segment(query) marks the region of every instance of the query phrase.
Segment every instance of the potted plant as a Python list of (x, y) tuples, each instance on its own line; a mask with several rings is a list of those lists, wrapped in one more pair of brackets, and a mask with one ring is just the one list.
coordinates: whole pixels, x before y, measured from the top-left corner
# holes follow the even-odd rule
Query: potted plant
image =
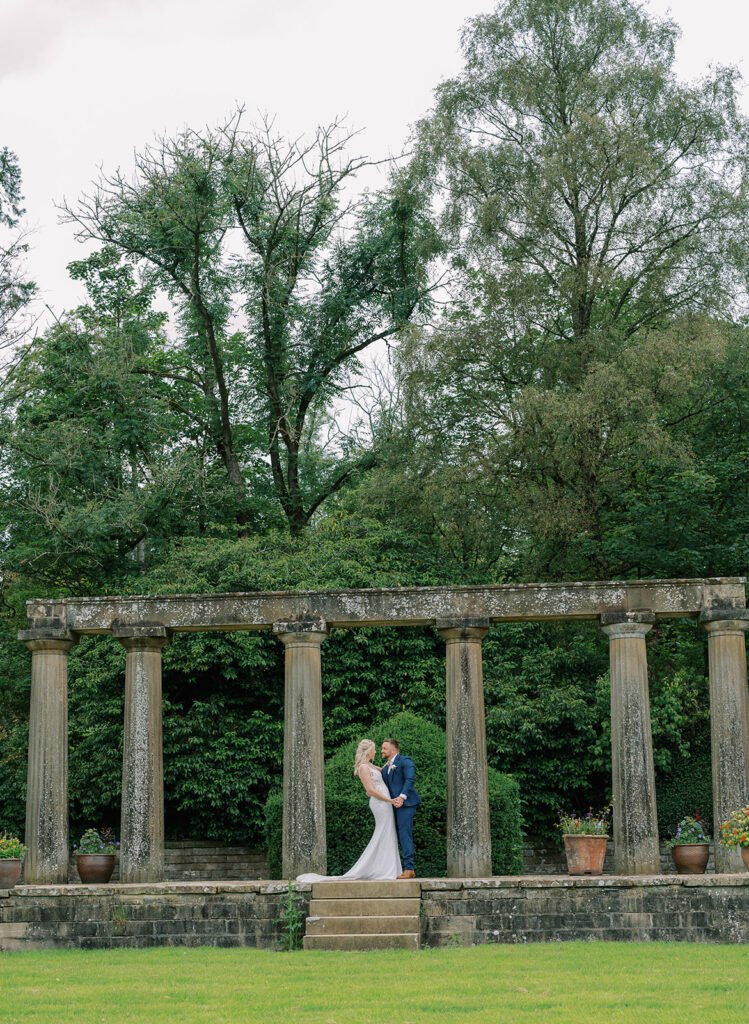
[(720, 841), (723, 846), (729, 847), (739, 847), (745, 866), (749, 871), (749, 805), (748, 805), (733, 812), (725, 822), (720, 825)]
[(16, 837), (3, 833), (0, 837), (0, 889), (12, 888), (18, 881), (22, 872), (23, 859), (27, 849), (25, 845)]
[(670, 847), (673, 860), (678, 874), (701, 874), (705, 872), (709, 857), (709, 838), (705, 833), (699, 812), (692, 816), (685, 816), (679, 823), (671, 839), (665, 844)]
[(610, 807), (597, 814), (589, 809), (586, 815), (581, 816), (560, 812), (557, 826), (562, 833), (569, 875), (602, 875), (609, 833)]
[(115, 860), (115, 855), (119, 846), (111, 829), (104, 829), (100, 832), (96, 829), (91, 828), (84, 832), (78, 845), (74, 846), (78, 873), (82, 883), (89, 884), (108, 883), (114, 870)]

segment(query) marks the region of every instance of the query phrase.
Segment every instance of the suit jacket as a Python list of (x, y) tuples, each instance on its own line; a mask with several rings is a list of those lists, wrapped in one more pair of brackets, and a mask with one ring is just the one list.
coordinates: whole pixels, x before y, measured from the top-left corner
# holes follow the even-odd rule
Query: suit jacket
[(390, 793), (391, 797), (396, 798), (403, 794), (406, 798), (404, 806), (413, 807), (420, 805), (421, 800), (415, 788), (415, 777), (416, 773), (413, 761), (408, 757), (399, 753), (394, 760), (391, 771), (383, 767), (382, 777)]

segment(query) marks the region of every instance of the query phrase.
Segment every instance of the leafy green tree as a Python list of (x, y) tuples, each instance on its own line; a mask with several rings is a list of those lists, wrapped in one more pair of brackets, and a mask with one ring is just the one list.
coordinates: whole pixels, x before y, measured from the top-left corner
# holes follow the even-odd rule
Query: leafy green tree
[(21, 173), (16, 155), (5, 147), (0, 150), (0, 349), (9, 349), (23, 337), (29, 325), (24, 315), (36, 291), (36, 286), (26, 279), (22, 260), (29, 249), (23, 233), (18, 230), (18, 224), (24, 212)]
[[(272, 126), (244, 131), (240, 115), (217, 131), (187, 132), (160, 142), (137, 157), (134, 181), (119, 173), (99, 181), (92, 195), (66, 211), (84, 239), (102, 240), (141, 264), (177, 305), (186, 364), (193, 366), (192, 377), (199, 411), (234, 490), (237, 522), (249, 522), (247, 464), (254, 458), (269, 457), (274, 491), (292, 535), (299, 535), (321, 504), (374, 461), (374, 451), (343, 439), (335, 456), (321, 467), (315, 443), (316, 417), (345, 392), (349, 373), (357, 369), (359, 354), (377, 342), (397, 335), (428, 306), (427, 263), (437, 246), (426, 212), (426, 198), (412, 177), (396, 174), (388, 190), (348, 202), (343, 191), (366, 161), (344, 156), (351, 139), (336, 123), (318, 130), (312, 141), (287, 143), (273, 134)], [(310, 450), (316, 473), (308, 472)]]
[(3, 560), (5, 571), (21, 571), (49, 586), (67, 582), (93, 590), (138, 561), (138, 546), (183, 531), (192, 518), (200, 454), (160, 377), (149, 370), (167, 358), (167, 344), (163, 333), (164, 315), (152, 311), (153, 288), (137, 284), (130, 268), (110, 249), (70, 266), (73, 278), (84, 281), (91, 299), (28, 346), (9, 377), (2, 398), (3, 482), (0, 491), (0, 512), (4, 529)]
[(469, 19), (463, 34), (464, 72), (438, 86), (434, 111), (420, 126), (420, 164), (445, 196), (444, 222), (468, 279), (468, 292), (491, 304), (496, 343), (503, 349), (511, 381), (523, 370), (539, 381), (579, 380), (588, 363), (646, 327), (662, 326), (687, 309), (726, 315), (744, 289), (745, 254), (739, 243), (747, 228), (747, 163), (749, 124), (738, 108), (738, 72), (729, 68), (714, 68), (695, 86), (678, 83), (674, 73), (676, 25), (654, 19), (632, 0), (503, 0), (492, 13)]

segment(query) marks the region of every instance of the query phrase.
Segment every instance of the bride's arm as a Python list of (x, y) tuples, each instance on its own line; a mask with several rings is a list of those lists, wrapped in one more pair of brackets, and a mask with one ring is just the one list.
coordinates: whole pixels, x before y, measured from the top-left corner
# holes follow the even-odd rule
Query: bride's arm
[(361, 764), (358, 771), (358, 776), (368, 796), (373, 797), (392, 804), (393, 802), (389, 795), (384, 795), (376, 790), (371, 783), (371, 778), (368, 770), (369, 766), (365, 764)]

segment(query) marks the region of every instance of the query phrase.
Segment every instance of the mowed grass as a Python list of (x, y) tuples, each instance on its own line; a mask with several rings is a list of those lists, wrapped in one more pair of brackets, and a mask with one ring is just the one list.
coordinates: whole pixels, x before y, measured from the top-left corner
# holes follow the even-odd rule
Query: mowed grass
[(404, 952), (341, 953), (305, 952), (287, 954), (250, 950), (156, 948), (150, 950), (82, 951), (0, 954), (0, 1021), (4, 1024), (115, 1024), (175, 1022), (179, 1024), (253, 1022), (295, 1024), (391, 1024), (517, 1022), (568, 1024), (591, 1021), (684, 1024), (697, 1021), (749, 1023), (749, 947), (682, 944), (569, 943), (526, 946), (490, 946)]

